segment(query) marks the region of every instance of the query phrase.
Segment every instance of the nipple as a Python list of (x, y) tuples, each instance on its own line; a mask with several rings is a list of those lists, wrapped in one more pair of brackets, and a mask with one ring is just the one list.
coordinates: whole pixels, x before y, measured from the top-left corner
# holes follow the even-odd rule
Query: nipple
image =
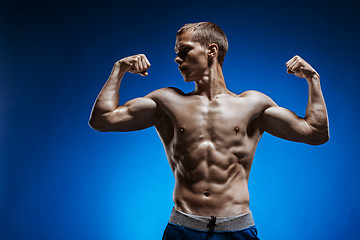
[(236, 127), (235, 125), (234, 130), (236, 134), (237, 135), (240, 130), (240, 129), (237, 125)]

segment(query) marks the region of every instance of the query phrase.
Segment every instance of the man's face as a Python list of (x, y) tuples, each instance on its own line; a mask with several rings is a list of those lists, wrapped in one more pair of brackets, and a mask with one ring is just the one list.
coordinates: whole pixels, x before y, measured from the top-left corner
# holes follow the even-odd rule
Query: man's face
[(201, 79), (205, 70), (208, 68), (208, 53), (207, 49), (202, 46), (199, 42), (195, 42), (192, 40), (193, 32), (189, 31), (178, 36), (176, 42), (175, 47), (175, 51), (177, 55), (175, 62), (179, 64), (179, 69), (185, 80), (187, 82), (195, 81)]

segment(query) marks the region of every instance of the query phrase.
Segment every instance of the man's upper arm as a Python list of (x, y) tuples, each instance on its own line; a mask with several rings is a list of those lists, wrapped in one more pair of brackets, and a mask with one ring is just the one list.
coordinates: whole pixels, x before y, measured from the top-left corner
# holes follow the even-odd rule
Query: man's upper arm
[(273, 106), (266, 109), (265, 110), (262, 117), (262, 121), (265, 131), (275, 136), (288, 140), (299, 142), (308, 142), (308, 140), (311, 136), (313, 134), (313, 130), (309, 124), (303, 118), (299, 117), (293, 112), (285, 108), (277, 106)]
[(121, 106), (118, 106), (115, 110), (110, 112), (104, 113), (96, 118), (96, 126), (92, 125), (93, 128), (100, 131), (132, 131), (144, 129), (153, 126), (156, 120), (158, 114), (159, 108), (157, 103), (148, 95), (148, 96), (133, 99)]
[(314, 145), (322, 144), (322, 132), (309, 124), (306, 119), (298, 116), (293, 112), (285, 108), (279, 106), (267, 96), (263, 94), (262, 100), (265, 107), (263, 112), (261, 116), (261, 122), (263, 130), (275, 136), (288, 140), (298, 142), (302, 142)]

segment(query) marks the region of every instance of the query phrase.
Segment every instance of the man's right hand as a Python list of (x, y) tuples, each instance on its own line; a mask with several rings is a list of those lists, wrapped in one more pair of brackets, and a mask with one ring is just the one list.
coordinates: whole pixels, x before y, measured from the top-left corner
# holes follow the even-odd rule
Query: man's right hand
[(148, 74), (147, 70), (151, 65), (150, 63), (144, 54), (137, 54), (139, 55), (135, 55), (124, 58), (115, 63), (115, 67), (120, 67), (121, 71), (129, 72), (142, 75), (143, 76), (147, 76)]

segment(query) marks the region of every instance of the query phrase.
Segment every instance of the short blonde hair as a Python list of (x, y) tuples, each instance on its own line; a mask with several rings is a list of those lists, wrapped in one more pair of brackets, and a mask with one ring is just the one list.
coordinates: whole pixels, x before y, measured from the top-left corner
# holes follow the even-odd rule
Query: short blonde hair
[(199, 22), (197, 23), (192, 23), (186, 24), (177, 31), (176, 38), (180, 35), (185, 32), (192, 31), (194, 32), (193, 41), (199, 42), (202, 46), (206, 47), (212, 43), (216, 43), (219, 49), (218, 56), (218, 62), (222, 67), (225, 57), (228, 50), (228, 42), (225, 34), (221, 28), (217, 25), (211, 22)]

